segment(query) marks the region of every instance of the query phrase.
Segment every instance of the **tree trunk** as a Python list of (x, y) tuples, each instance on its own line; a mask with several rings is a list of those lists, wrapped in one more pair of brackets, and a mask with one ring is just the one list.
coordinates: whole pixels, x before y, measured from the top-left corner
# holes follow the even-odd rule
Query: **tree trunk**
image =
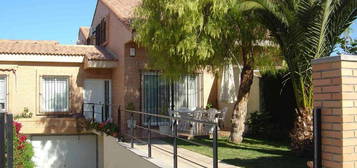
[(294, 127), (290, 135), (291, 139), (291, 149), (299, 154), (304, 155), (311, 154), (313, 149), (313, 123), (312, 110), (309, 108), (297, 108), (296, 111), (297, 116), (296, 120), (294, 124)]
[(254, 68), (253, 51), (252, 51), (248, 54), (247, 55), (244, 49), (243, 52), (243, 68), (241, 74), (241, 82), (239, 88), (237, 102), (236, 102), (233, 110), (232, 119), (232, 125), (230, 137), (230, 141), (236, 143), (241, 143), (243, 139), (243, 135), (245, 128), (245, 123), (247, 112), (247, 108), (250, 89), (253, 82), (254, 72)]
[[(296, 118), (294, 122), (294, 127), (290, 134), (291, 142), (291, 146), (292, 150), (302, 155), (311, 154), (313, 149), (313, 122), (312, 111), (313, 107), (312, 102), (312, 91), (311, 78), (304, 78), (300, 75), (295, 75), (292, 79), (297, 106), (296, 113)], [(307, 76), (311, 76), (311, 74), (307, 74)]]

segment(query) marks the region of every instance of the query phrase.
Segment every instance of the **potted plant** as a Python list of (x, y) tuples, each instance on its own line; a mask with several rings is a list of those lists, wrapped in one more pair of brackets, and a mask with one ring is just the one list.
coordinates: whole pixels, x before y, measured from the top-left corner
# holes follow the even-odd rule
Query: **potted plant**
[[(135, 129), (136, 126), (136, 121), (134, 118), (132, 123), (130, 118), (129, 120), (128, 118), (127, 123), (128, 128), (130, 128), (132, 127), (133, 124)], [(131, 102), (127, 104), (126, 109), (127, 110), (135, 111), (135, 107), (134, 103)]]

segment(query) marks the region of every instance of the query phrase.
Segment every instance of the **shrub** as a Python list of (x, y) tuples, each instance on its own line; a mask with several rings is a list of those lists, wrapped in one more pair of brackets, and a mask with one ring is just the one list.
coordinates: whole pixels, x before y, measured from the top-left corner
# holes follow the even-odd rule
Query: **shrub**
[(33, 168), (34, 166), (34, 162), (31, 160), (34, 154), (32, 145), (27, 141), (27, 137), (26, 136), (19, 133), (21, 129), (22, 126), (21, 123), (15, 122), (13, 123), (14, 129), (13, 143), (14, 147), (13, 149), (14, 151), (14, 167), (19, 168)]
[(118, 127), (115, 123), (108, 121), (103, 122), (99, 123), (92, 120), (88, 120), (88, 127), (92, 129), (94, 129), (98, 131), (103, 132), (107, 135), (108, 135), (116, 137), (119, 129)]
[(247, 122), (249, 128), (249, 132), (248, 132), (251, 136), (268, 138), (276, 140), (278, 139), (283, 140), (289, 140), (289, 133), (293, 127), (294, 120), (296, 116), (295, 115), (296, 102), (293, 93), (293, 89), (291, 81), (287, 77), (288, 71), (284, 69), (280, 70), (262, 72), (261, 84), (262, 100), (262, 108), (261, 112), (252, 113), (250, 118)]

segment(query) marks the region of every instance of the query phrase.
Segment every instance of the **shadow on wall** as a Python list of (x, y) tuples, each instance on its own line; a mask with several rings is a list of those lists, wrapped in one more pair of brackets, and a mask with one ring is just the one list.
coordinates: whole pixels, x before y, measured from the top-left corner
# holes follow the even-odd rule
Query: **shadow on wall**
[[(33, 159), (38, 167), (54, 167), (52, 168), (69, 167), (96, 167), (96, 145), (96, 136), (92, 135), (68, 136), (63, 135), (61, 136), (35, 136), (31, 137), (32, 144), (34, 148), (35, 154)], [(79, 160), (83, 160), (86, 162), (79, 162)]]
[(207, 103), (208, 104), (212, 105), (212, 107), (217, 108), (219, 108), (218, 101), (218, 76), (216, 75), (213, 82), (209, 95)]
[[(227, 108), (228, 110), (226, 115), (227, 117), (224, 123), (224, 129), (231, 129), (231, 121), (233, 110), (235, 104), (237, 99), (240, 82), (240, 68), (237, 66), (227, 66), (219, 77), (217, 85), (218, 87), (218, 105), (219, 109)], [(248, 107), (247, 105), (248, 110), (246, 119), (248, 119), (253, 112), (260, 111), (260, 83), (260, 76), (258, 72), (255, 71), (253, 81), (251, 88), (248, 103)]]

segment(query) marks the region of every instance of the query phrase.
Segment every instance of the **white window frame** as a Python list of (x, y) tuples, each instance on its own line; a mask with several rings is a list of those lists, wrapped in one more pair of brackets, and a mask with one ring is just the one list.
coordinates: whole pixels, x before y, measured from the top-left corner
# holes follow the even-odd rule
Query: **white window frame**
[[(65, 113), (70, 113), (71, 105), (70, 98), (71, 92), (70, 94), (71, 88), (70, 82), (71, 80), (71, 76), (61, 75), (41, 75), (40, 78), (40, 86), (39, 84), (40, 90), (40, 94), (39, 99), (40, 97), (39, 106), (40, 106), (39, 110), (40, 114), (48, 114)], [(43, 97), (42, 97), (44, 93), (45, 92), (43, 88), (44, 80), (46, 78), (52, 78), (50, 77), (57, 78), (66, 78), (67, 80), (67, 107), (65, 111), (45, 111), (43, 107)]]
[(2, 74), (0, 74), (0, 78), (4, 78), (5, 84), (5, 101), (4, 110), (0, 109), (0, 112), (7, 112), (8, 110), (8, 101), (9, 103), (8, 98), (8, 92), (9, 94), (8, 89), (8, 85), (9, 87), (8, 80), (8, 75)]

